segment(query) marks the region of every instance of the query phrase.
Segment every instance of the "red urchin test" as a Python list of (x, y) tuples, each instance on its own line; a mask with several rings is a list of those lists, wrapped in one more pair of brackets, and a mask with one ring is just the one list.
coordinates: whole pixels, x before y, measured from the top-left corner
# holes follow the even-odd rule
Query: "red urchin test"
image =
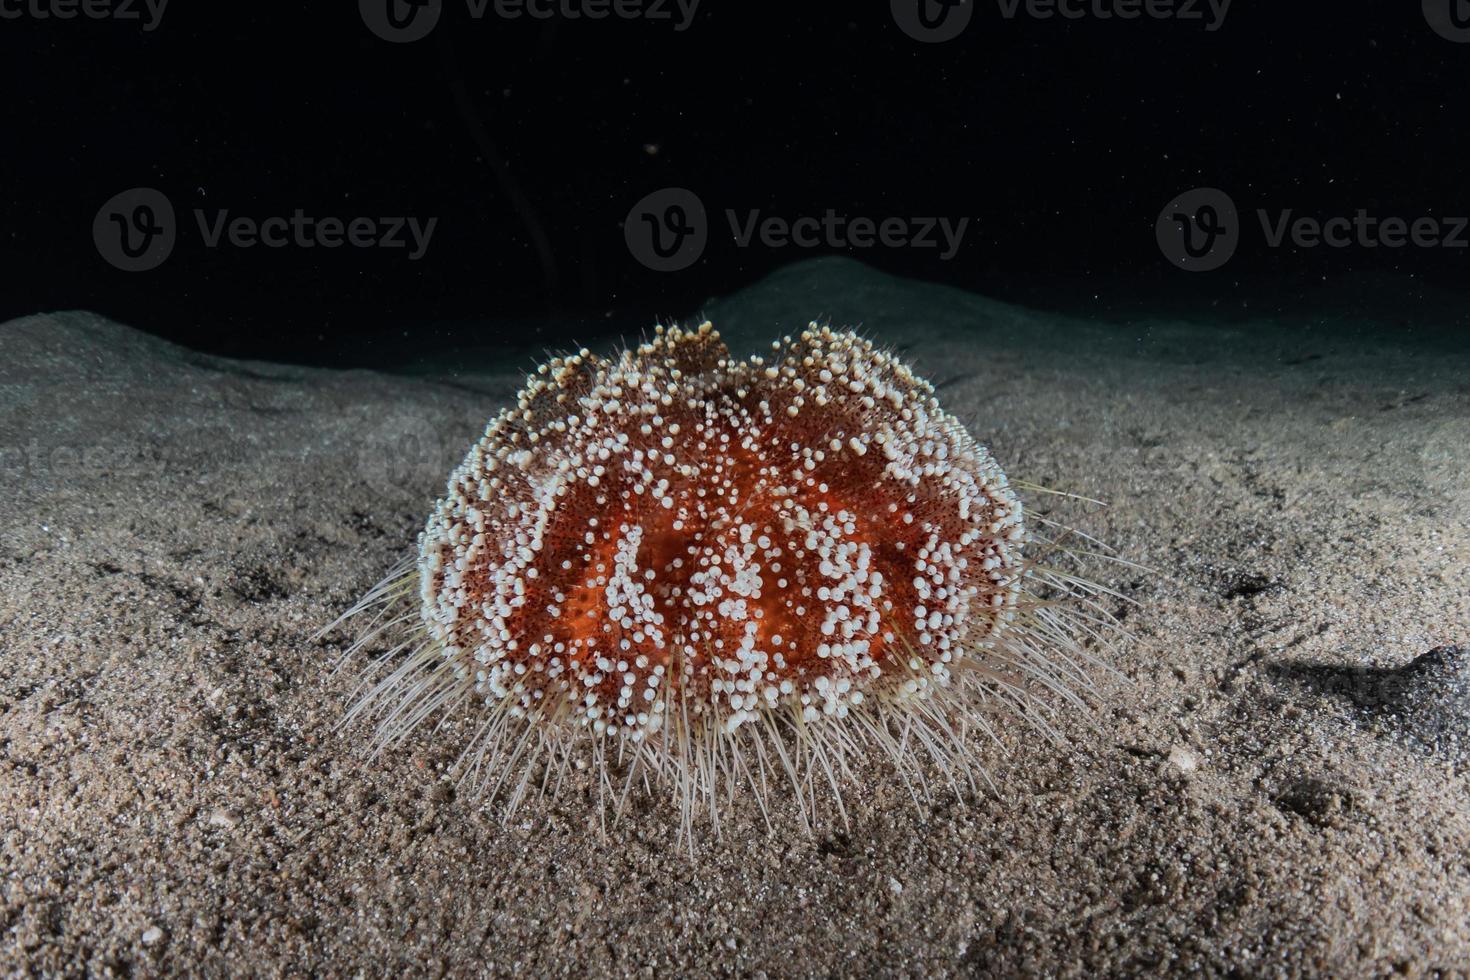
[(939, 406), (931, 385), (867, 339), (818, 325), (774, 343), (768, 355), (735, 360), (709, 323), (694, 328), (659, 328), (648, 342), (613, 359), (582, 351), (544, 364), (457, 468), (421, 535), (416, 566), (388, 580), (352, 611), (387, 606), (389, 625), (409, 621), (408, 658), (353, 709), (379, 712), (378, 744), (392, 744), (436, 713), (472, 713), (477, 724), (465, 755), (477, 786), (508, 787), (511, 809), (589, 742), (608, 787), (608, 745), (627, 762), (626, 782), (673, 783), (687, 823), (695, 801), (742, 782), (767, 795), (770, 773), (784, 774), (804, 818), (818, 777), (836, 794), (854, 756), (871, 747), (893, 760), (907, 780), (922, 757), (938, 763), (948, 778), (972, 780), (969, 734), (991, 730), (982, 709), (991, 701), (1033, 716), (1038, 685), (1072, 697), (1088, 685), (1073, 617), (1029, 591), (1038, 576), (1075, 594), (1082, 580), (1022, 560), (1028, 534), (1022, 504), (988, 451)]

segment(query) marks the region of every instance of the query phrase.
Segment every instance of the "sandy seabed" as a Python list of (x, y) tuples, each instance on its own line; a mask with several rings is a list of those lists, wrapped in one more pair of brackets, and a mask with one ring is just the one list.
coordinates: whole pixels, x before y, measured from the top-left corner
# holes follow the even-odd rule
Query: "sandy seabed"
[(233, 361), (196, 354), (84, 312), (32, 316), (0, 326), (0, 971), (11, 974), (899, 975), (1052, 974), (1467, 975), (1470, 964), (1470, 354), (1441, 339), (1394, 330), (1278, 323), (1103, 325), (1038, 314), (957, 291), (890, 278), (841, 259), (795, 265), (706, 311), (741, 353), (822, 315), (901, 350), (1013, 477), (1106, 499), (1108, 508), (1064, 506), (1064, 516), (1156, 572), (1102, 566), (1128, 631), (1093, 717), (1065, 716), (1066, 751), (1011, 723), (986, 762), (1000, 792), (914, 803), (878, 762), (848, 792), (849, 824), (830, 818), (811, 838), (778, 806), (771, 831), (752, 802), (736, 801), (719, 837), (676, 846), (677, 814), (665, 800), (644, 799), (608, 834), (586, 780), (523, 809), (510, 824), (456, 790), (450, 768), (462, 742), (430, 731), (374, 761), (363, 757), (361, 732), (336, 730), (354, 679), (332, 670), (347, 636), (311, 637), (408, 551), (452, 465), (520, 385), (531, 360), (408, 377)]

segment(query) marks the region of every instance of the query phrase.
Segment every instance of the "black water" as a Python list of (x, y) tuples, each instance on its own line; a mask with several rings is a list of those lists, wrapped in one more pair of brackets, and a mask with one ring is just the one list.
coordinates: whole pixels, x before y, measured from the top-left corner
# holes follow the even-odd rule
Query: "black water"
[[(1463, 2), (1209, 4), (1096, 0), (1052, 6), (1001, 1), (927, 8), (940, 35), (964, 21), (954, 39), (924, 42), (911, 2), (846, 7), (625, 0), (623, 17), (599, 0), (559, 0), (531, 18), (522, 4), (446, 0), (424, 37), (394, 44), (388, 12), (413, 35), (435, 11), (392, 0), (294, 10), (265, 5), (93, 6), (111, 15), (62, 18), (67, 0), (0, 2), (0, 63), (9, 79), (0, 116), (7, 147), (0, 155), (0, 319), (43, 310), (85, 308), (211, 353), (309, 363), (396, 368), (442, 351), (516, 352), (637, 334), (658, 319), (684, 318), (790, 264), (825, 254), (1042, 310), (1127, 325), (1174, 317), (1208, 323), (1269, 319), (1285, 329), (1383, 330), (1455, 343), (1466, 327), (1467, 246), (1463, 124), (1470, 88), (1470, 27), (1460, 28)], [(1223, 230), (1234, 254), (1212, 272), (1178, 269), (1155, 234), (1182, 194), (1199, 187), (1223, 190), (1238, 212)], [(1378, 231), (1319, 245), (1297, 219), (1343, 224), (1361, 214)], [(1221, 220), (1185, 207), (1201, 248)], [(686, 188), (706, 211), (702, 220), (665, 194)], [(646, 254), (656, 229), (676, 268)], [(767, 219), (816, 229), (797, 243)]]

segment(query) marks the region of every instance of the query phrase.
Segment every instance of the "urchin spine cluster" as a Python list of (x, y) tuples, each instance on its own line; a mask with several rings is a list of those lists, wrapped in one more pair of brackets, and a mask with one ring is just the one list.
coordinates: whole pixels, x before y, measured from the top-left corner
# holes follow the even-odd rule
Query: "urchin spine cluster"
[[(388, 657), (410, 654), (352, 709), (377, 713), (376, 745), (394, 745), (435, 714), (473, 716), (480, 724), (463, 756), (466, 779), (515, 808), (528, 792), (554, 787), (580, 750), (590, 751), (602, 786), (622, 801), (633, 786), (671, 785), (687, 830), (701, 800), (717, 821), (719, 795), (748, 784), (764, 810), (774, 784), (789, 786), (802, 819), (811, 825), (816, 797), (829, 790), (839, 807), (852, 760), (874, 748), (886, 754), (909, 785), (923, 789), (926, 758), (953, 784), (974, 784), (973, 736), (990, 732), (992, 706), (1006, 706), (1042, 728), (1040, 687), (1074, 702), (1091, 687), (1079, 638), (1107, 625), (1097, 586), (1022, 558), (1028, 537), (1022, 504), (989, 453), (940, 408), (930, 385), (866, 339), (816, 325), (774, 344), (771, 357), (736, 361), (708, 323), (691, 330), (672, 327), (612, 361), (584, 351), (545, 364), (466, 456), (420, 537), (418, 561), (391, 576), (348, 614), (377, 613), (358, 646), (390, 629), (407, 631)], [(1064, 592), (1072, 601), (1039, 600), (1037, 588)]]

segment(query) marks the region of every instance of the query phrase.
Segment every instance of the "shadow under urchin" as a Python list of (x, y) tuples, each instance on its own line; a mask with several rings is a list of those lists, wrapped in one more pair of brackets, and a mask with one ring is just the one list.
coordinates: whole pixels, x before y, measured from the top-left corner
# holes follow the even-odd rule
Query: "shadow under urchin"
[(774, 343), (770, 354), (737, 361), (708, 324), (658, 329), (650, 341), (611, 360), (583, 351), (545, 363), (458, 466), (411, 556), (338, 620), (364, 621), (346, 655), (387, 638), (345, 721), (371, 717), (374, 752), (396, 745), (433, 719), (468, 721), (472, 730), (456, 765), (464, 785), (511, 815), (529, 796), (555, 792), (573, 765), (592, 765), (604, 814), (621, 815), (631, 793), (666, 793), (679, 809), (681, 837), (703, 811), (718, 834), (721, 804), (751, 791), (768, 823), (783, 795), (810, 832), (826, 799), (846, 822), (843, 795), (859, 758), (881, 755), (918, 801), (937, 779), (956, 793), (988, 781), (976, 750), (1002, 724), (1019, 722), (1057, 739), (1047, 717), (1068, 706), (1086, 712), (1098, 646), (1118, 627), (1101, 599), (1115, 594), (1075, 573), (1080, 558), (1107, 556), (1065, 544), (1073, 531), (1028, 515), (1013, 485), (985, 448), (939, 406), (931, 385), (867, 339), (818, 325)]

